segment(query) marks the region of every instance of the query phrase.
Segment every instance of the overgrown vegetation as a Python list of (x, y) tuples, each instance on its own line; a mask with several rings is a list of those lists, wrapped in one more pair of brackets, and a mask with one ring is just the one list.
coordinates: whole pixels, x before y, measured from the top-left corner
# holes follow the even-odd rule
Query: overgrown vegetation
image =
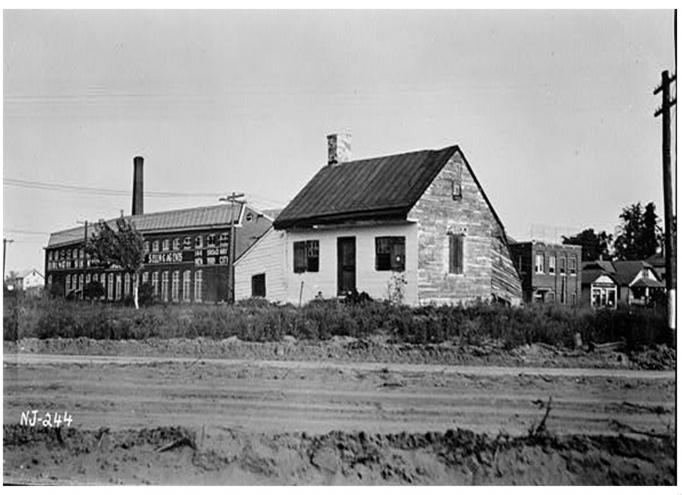
[(514, 308), (482, 303), (469, 306), (439, 306), (411, 307), (383, 302), (367, 301), (350, 304), (335, 300), (316, 300), (300, 308), (290, 305), (274, 305), (262, 300), (243, 301), (235, 305), (160, 305), (143, 307), (139, 310), (124, 306), (57, 299), (22, 299), (6, 298), (4, 309), (4, 339), (10, 340), (27, 337), (48, 338), (52, 337), (105, 339), (188, 338), (202, 337), (220, 339), (236, 336), (245, 341), (276, 341), (289, 334), (299, 339), (324, 340), (338, 335), (365, 338), (379, 333), (398, 343), (433, 344), (450, 341), (460, 344), (479, 344), (490, 339), (500, 340), (508, 350), (525, 344), (540, 343), (572, 347), (575, 333), (580, 332), (584, 342), (602, 343), (624, 340), (628, 349), (633, 350), (672, 342), (663, 309), (637, 308), (595, 311), (588, 308), (569, 308), (551, 305)]

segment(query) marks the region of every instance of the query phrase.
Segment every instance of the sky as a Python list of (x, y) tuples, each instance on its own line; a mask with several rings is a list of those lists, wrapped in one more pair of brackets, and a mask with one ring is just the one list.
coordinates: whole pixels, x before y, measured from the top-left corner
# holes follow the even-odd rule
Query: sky
[(3, 234), (14, 241), (7, 249), (6, 271), (44, 267), (43, 249), (51, 232), (76, 226), (77, 222), (130, 214), (133, 156), (145, 157), (145, 212), (217, 204), (218, 197), (237, 190), (260, 208), (283, 207), (326, 162), (326, 135), (338, 131), (351, 131), (353, 158), (364, 158), (459, 144), (510, 235), (518, 240), (568, 235), (589, 227), (613, 233), (623, 206), (653, 201), (662, 217), (661, 122), (652, 115), (662, 100), (652, 94), (663, 70), (674, 71), (673, 11), (332, 11), (3, 11)]

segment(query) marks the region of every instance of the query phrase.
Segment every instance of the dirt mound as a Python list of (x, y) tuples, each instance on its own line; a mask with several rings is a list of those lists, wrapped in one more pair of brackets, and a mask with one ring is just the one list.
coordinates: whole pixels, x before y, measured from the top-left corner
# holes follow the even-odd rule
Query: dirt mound
[(51, 338), (42, 340), (33, 338), (23, 339), (18, 342), (4, 341), (5, 353), (49, 353), (54, 354), (192, 357), (279, 360), (406, 363), (419, 364), (521, 366), (538, 367), (634, 369), (658, 369), (675, 370), (676, 352), (665, 345), (653, 350), (627, 355), (617, 351), (601, 352), (576, 351), (540, 344), (527, 345), (506, 351), (499, 342), (490, 342), (479, 345), (457, 345), (451, 342), (439, 344), (402, 344), (386, 342), (378, 338), (360, 340), (348, 337), (331, 339), (327, 341), (301, 341), (286, 339), (280, 342), (245, 342), (235, 338), (216, 340), (200, 337), (192, 339), (180, 338), (136, 340), (98, 340), (83, 337), (74, 339)]
[(226, 429), (210, 436), (203, 431), (192, 431), (182, 428), (161, 428), (110, 432), (105, 429), (94, 431), (32, 429), (15, 425), (4, 425), (5, 482), (40, 484), (84, 483), (219, 484), (605, 484), (669, 485), (675, 483), (675, 439), (571, 435), (560, 436), (491, 437), (462, 429), (422, 433), (374, 434), (335, 431), (322, 435), (310, 436), (304, 433), (258, 434)]

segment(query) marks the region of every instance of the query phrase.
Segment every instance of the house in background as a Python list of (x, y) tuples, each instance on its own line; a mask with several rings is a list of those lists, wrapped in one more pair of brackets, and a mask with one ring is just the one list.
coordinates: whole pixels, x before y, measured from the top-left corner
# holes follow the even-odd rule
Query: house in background
[(651, 265), (657, 274), (660, 281), (665, 284), (666, 280), (666, 263), (664, 253), (660, 252), (648, 257), (645, 261)]
[(364, 292), (377, 299), (388, 299), (401, 292), (403, 302), (413, 305), (462, 303), (477, 300), (498, 300), (513, 304), (521, 302), (521, 284), (511, 259), (504, 226), (458, 146), (435, 150), (425, 150), (354, 161), (350, 160), (350, 137), (347, 133), (328, 136), (328, 161), (276, 218), (272, 228), (235, 262), (235, 298), (264, 297), (272, 301), (300, 303), (320, 297), (326, 298), (344, 296), (355, 291)]
[[(642, 260), (606, 261), (599, 260), (583, 263), (583, 274), (591, 274), (586, 280), (593, 280), (593, 285), (602, 276), (607, 276), (617, 284), (617, 304), (611, 305), (611, 288), (608, 293), (607, 307), (615, 307), (621, 305), (647, 305), (655, 301), (665, 293), (665, 285), (660, 279), (652, 265)], [(600, 307), (605, 305), (597, 304), (591, 299), (592, 307)], [(601, 278), (602, 283), (607, 283), (606, 278)]]
[(6, 280), (7, 289), (23, 291), (29, 295), (40, 295), (44, 289), (45, 283), (44, 277), (37, 269), (27, 269)]
[(553, 303), (575, 305), (581, 301), (581, 266), (582, 246), (551, 244), (535, 241), (528, 242), (515, 242), (510, 244), (510, 249), (513, 261), (521, 278), (522, 283), (523, 299), (526, 303)]
[(616, 309), (618, 305), (618, 282), (613, 274), (601, 269), (587, 268), (582, 271), (582, 294), (581, 303), (596, 309), (605, 308)]

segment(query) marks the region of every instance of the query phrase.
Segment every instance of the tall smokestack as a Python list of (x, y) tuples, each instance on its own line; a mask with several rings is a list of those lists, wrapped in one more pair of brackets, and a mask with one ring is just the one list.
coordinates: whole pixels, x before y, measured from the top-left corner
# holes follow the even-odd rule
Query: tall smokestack
[(134, 159), (133, 195), (132, 202), (132, 216), (143, 214), (143, 157), (137, 155)]

